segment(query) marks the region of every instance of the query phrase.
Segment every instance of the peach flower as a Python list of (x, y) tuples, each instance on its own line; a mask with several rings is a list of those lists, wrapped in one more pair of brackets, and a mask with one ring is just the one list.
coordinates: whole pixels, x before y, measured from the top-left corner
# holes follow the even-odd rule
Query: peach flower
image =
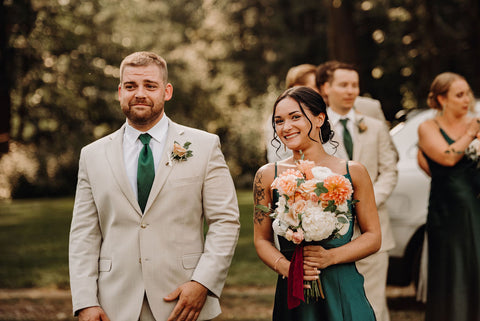
[(294, 232), (292, 236), (292, 240), (294, 244), (300, 244), (304, 239), (304, 234), (302, 229), (300, 228), (295, 232)]
[(312, 174), (312, 169), (315, 165), (316, 164), (312, 161), (304, 160), (299, 160), (297, 164), (297, 168), (302, 172), (307, 180), (313, 179), (314, 177), (313, 172)]
[(310, 194), (314, 193), (314, 192), (317, 187), (316, 184), (318, 183), (314, 180), (307, 180), (299, 186), (301, 192), (305, 194)]
[(343, 203), (350, 198), (353, 192), (352, 186), (349, 180), (343, 176), (339, 175), (334, 175), (327, 177), (324, 181), (324, 185), (329, 191), (320, 195), (320, 199), (323, 201), (327, 201), (331, 200), (335, 201), (335, 204), (338, 205)]
[(293, 196), (297, 187), (297, 178), (303, 178), (303, 175), (297, 170), (290, 169), (285, 171), (279, 176), (274, 180), (271, 187), (278, 190), (280, 194), (284, 194), (289, 196), (289, 197)]
[(179, 143), (174, 143), (173, 150), (173, 154), (179, 157), (183, 157), (187, 152), (187, 150), (183, 147), (178, 144)]
[(303, 212), (307, 203), (305, 200), (301, 199), (300, 200), (296, 200), (293, 204), (292, 203), (291, 210), (298, 214)]

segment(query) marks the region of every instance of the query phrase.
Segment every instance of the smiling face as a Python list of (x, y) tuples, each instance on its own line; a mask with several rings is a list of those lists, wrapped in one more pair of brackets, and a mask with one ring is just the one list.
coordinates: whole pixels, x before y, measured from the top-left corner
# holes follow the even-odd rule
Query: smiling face
[(322, 91), (328, 99), (329, 107), (339, 114), (344, 115), (350, 111), (354, 104), (355, 100), (358, 96), (360, 91), (359, 88), (359, 75), (355, 70), (343, 69), (336, 69), (333, 74), (331, 81), (325, 83)]
[(467, 82), (463, 79), (457, 79), (451, 83), (447, 93), (444, 95), (439, 95), (438, 100), (445, 110), (445, 111), (449, 110), (456, 115), (464, 115), (468, 113), (470, 105), (472, 101), (472, 97), (471, 90)]
[(145, 66), (125, 66), (122, 77), (122, 83), (119, 85), (118, 92), (120, 104), (123, 112), (126, 116), (130, 125), (136, 129), (142, 131), (146, 131), (154, 126), (162, 117), (164, 113), (164, 103), (172, 98), (173, 88), (171, 84), (164, 84), (162, 72), (160, 68), (154, 64), (150, 64)]
[(305, 115), (302, 111), (297, 101), (287, 96), (276, 105), (274, 117), (275, 130), (282, 143), (288, 148), (292, 150), (305, 150), (308, 144), (314, 143), (313, 139), (318, 141), (319, 137), (320, 128), (326, 115), (322, 113), (317, 116), (313, 115), (308, 108), (303, 108)]

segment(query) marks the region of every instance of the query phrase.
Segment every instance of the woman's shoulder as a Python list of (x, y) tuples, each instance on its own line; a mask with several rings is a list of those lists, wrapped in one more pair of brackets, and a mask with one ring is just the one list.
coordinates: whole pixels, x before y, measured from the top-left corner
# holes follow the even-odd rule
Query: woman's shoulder
[(354, 180), (363, 179), (369, 176), (368, 172), (365, 166), (359, 162), (355, 161), (348, 161), (348, 170), (353, 181)]
[(273, 182), (274, 179), (280, 174), (284, 171), (291, 168), (296, 168), (296, 166), (289, 161), (288, 160), (284, 160), (276, 162), (268, 163), (264, 165), (258, 169), (256, 175), (256, 179), (260, 177), (267, 181)]
[(421, 123), (420, 124), (418, 128), (419, 131), (423, 130), (436, 129), (439, 127), (438, 122), (435, 118), (431, 118), (426, 120)]
[(257, 183), (269, 185), (272, 183), (275, 177), (276, 168), (274, 168), (278, 165), (275, 163), (267, 163), (258, 169), (255, 176), (255, 182)]

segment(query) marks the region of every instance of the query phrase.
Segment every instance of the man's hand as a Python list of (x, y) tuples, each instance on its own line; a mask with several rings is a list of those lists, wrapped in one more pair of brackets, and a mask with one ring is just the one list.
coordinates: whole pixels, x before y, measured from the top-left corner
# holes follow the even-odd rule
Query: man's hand
[(79, 321), (111, 321), (101, 307), (97, 306), (93, 306), (95, 307), (90, 307), (80, 310), (79, 315)]
[(164, 298), (165, 302), (169, 302), (179, 299), (174, 309), (170, 315), (167, 321), (196, 321), (207, 298), (208, 289), (198, 282), (190, 281), (180, 286)]

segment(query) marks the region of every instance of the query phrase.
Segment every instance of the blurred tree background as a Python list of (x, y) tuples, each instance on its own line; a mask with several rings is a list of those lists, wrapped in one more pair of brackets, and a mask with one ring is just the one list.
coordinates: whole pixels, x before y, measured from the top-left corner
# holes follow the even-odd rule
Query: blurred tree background
[(480, 87), (480, 23), (480, 6), (478, 0), (309, 0), (299, 1), (277, 0), (174, 0), (168, 1), (140, 0), (0, 0), (0, 198), (36, 197), (74, 194), (79, 151), (82, 146), (115, 130), (125, 121), (117, 102), (118, 66), (123, 57), (134, 51), (151, 50), (165, 57), (169, 64), (170, 80), (174, 87), (174, 99), (166, 104), (166, 113), (175, 121), (220, 135), (224, 153), (238, 187), (250, 186), (254, 173), (265, 161), (263, 130), (266, 118), (276, 98), (283, 89), (286, 72), (291, 66), (303, 63), (319, 64), (330, 59), (352, 62), (359, 66), (362, 94), (380, 99), (387, 119), (394, 121), (395, 114), (402, 109), (424, 108), (428, 88), (435, 75), (444, 71), (454, 71), (466, 76), (474, 91)]

